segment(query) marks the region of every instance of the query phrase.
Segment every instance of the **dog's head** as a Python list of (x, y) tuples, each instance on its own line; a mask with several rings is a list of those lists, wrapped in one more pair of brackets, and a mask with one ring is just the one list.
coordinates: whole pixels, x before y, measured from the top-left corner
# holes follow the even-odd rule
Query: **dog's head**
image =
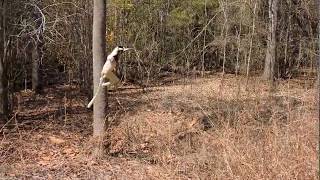
[(126, 48), (122, 46), (117, 46), (119, 52), (124, 52), (128, 50), (131, 50), (133, 48)]

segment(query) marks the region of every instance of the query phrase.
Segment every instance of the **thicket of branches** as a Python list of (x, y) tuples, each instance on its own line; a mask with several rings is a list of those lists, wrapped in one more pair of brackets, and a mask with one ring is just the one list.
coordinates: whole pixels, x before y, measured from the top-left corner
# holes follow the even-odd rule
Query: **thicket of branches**
[[(106, 40), (108, 53), (115, 45), (122, 45), (136, 48), (131, 53), (124, 56), (121, 60), (119, 71), (124, 80), (143, 82), (156, 79), (169, 72), (187, 75), (194, 72), (203, 74), (208, 71), (217, 72), (234, 73), (248, 75), (259, 73), (263, 70), (266, 51), (268, 24), (268, 1), (260, 0), (202, 0), (174, 1), (154, 0), (145, 1), (137, 0), (109, 0), (107, 10), (107, 31)], [(1, 60), (0, 73), (4, 80), (0, 89), (11, 93), (24, 88), (31, 88), (32, 74), (36, 61), (39, 65), (39, 71), (44, 86), (59, 82), (74, 82), (90, 94), (92, 86), (92, 54), (91, 50), (92, 42), (92, 0), (53, 1), (47, 0), (18, 0), (14, 1), (2, 0), (0, 4), (1, 14), (0, 56)], [(311, 75), (316, 66), (317, 42), (317, 24), (319, 16), (316, 9), (316, 0), (286, 0), (279, 1), (276, 40), (276, 70), (278, 78), (290, 78), (303, 71), (307, 75)]]

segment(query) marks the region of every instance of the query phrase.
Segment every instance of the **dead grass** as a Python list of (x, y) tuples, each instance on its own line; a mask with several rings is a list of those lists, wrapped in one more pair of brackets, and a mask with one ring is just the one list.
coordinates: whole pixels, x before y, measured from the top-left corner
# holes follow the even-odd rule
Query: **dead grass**
[(251, 78), (246, 89), (245, 84), (245, 79), (226, 75), (223, 80), (217, 76), (189, 81), (181, 80), (170, 85), (149, 88), (145, 93), (133, 87), (127, 87), (111, 94), (110, 105), (109, 127), (107, 131), (105, 144), (107, 148), (106, 156), (98, 161), (92, 161), (89, 157), (91, 128), (91, 112), (85, 109), (86, 99), (73, 87), (60, 86), (53, 89), (48, 88), (45, 96), (35, 96), (30, 92), (26, 94), (20, 94), (20, 112), (10, 125), (3, 128), (0, 145), (0, 177), (7, 178), (73, 179), (77, 178), (86, 179), (103, 179), (107, 178), (124, 179), (258, 179), (318, 179), (318, 128), (316, 90), (311, 87), (309, 81), (300, 80), (280, 81), (275, 92), (270, 92), (268, 85), (258, 78)]

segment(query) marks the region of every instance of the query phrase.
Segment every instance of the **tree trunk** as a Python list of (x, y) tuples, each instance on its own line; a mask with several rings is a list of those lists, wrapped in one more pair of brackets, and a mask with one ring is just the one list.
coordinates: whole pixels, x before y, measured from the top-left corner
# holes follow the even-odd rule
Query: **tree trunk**
[[(96, 92), (98, 88), (100, 78), (100, 74), (105, 61), (105, 49), (106, 45), (105, 41), (106, 27), (106, 0), (94, 0), (93, 26), (93, 76), (94, 92)], [(105, 131), (105, 121), (107, 102), (107, 96), (106, 91), (101, 90), (98, 94), (94, 103), (93, 110), (93, 135), (95, 146), (93, 152), (93, 156), (98, 157), (102, 157), (104, 149), (102, 144)]]
[(1, 12), (2, 10), (0, 21), (0, 69), (0, 121), (5, 120), (7, 119), (9, 111), (8, 106), (8, 81), (6, 72), (5, 61), (7, 52), (7, 48), (6, 31), (5, 32), (6, 26), (6, 9), (5, 5), (6, 1), (5, 1), (1, 3)]
[(32, 54), (32, 88), (35, 92), (36, 94), (41, 93), (42, 89), (42, 77), (40, 73), (41, 68), (40, 67), (43, 56), (44, 39), (43, 36), (43, 20), (41, 12), (36, 8), (34, 8), (33, 17), (34, 22), (35, 20), (36, 28), (41, 30), (39, 32), (35, 37), (34, 37), (32, 49), (31, 48)]
[(269, 80), (273, 81), (275, 76), (275, 69), (276, 49), (276, 40), (277, 20), (277, 16), (278, 4), (278, 0), (269, 0), (269, 25), (268, 32), (267, 49), (265, 61), (264, 72), (262, 77), (267, 80)]
[[(320, 53), (319, 55), (320, 47), (320, 19), (318, 19), (318, 55), (317, 59), (318, 57), (317, 71), (318, 75), (317, 73), (317, 79), (316, 86), (318, 90), (318, 117), (320, 117)], [(318, 0), (318, 14), (320, 14), (320, 3)]]
[(37, 44), (33, 46), (32, 51), (32, 88), (37, 94), (41, 93), (42, 89), (41, 77), (40, 72), (40, 63), (42, 55), (42, 53), (38, 43), (35, 43)]
[(3, 56), (0, 62), (0, 120), (4, 120), (7, 119), (9, 110), (8, 109), (8, 90), (7, 86), (8, 82), (6, 74), (4, 59), (4, 56)]

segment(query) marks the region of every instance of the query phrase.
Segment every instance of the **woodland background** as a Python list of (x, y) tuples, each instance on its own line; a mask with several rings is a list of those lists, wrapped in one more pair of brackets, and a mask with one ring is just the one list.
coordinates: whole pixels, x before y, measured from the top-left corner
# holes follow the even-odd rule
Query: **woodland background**
[[(107, 159), (114, 163), (128, 162), (128, 158), (138, 159), (138, 166), (143, 168), (148, 164), (160, 165), (151, 171), (153, 178), (201, 177), (220, 178), (250, 177), (253, 173), (258, 178), (293, 177), (316, 178), (319, 171), (315, 163), (318, 150), (316, 138), (316, 85), (319, 32), (318, 26), (319, 18), (318, 2), (314, 0), (274, 0), (277, 4), (277, 13), (275, 39), (275, 63), (274, 78), (263, 77), (267, 52), (270, 2), (265, 0), (111, 0), (107, 2), (106, 34), (107, 54), (117, 45), (131, 47), (135, 50), (122, 55), (117, 72), (125, 84), (141, 87), (144, 93), (149, 87), (165, 85), (171, 78), (194, 80), (211, 77), (215, 84), (221, 83), (214, 92), (203, 90), (199, 91), (191, 88), (189, 96), (205, 103), (211, 96), (221, 96), (221, 92), (229, 93), (230, 88), (246, 94), (255, 93), (266, 90), (269, 79), (277, 84), (269, 87), (282, 95), (292, 90), (304, 97), (294, 99), (292, 94), (282, 98), (260, 94), (256, 96), (262, 99), (225, 101), (206, 104), (201, 104), (201, 109), (193, 107), (193, 111), (210, 111), (208, 117), (215, 117), (229, 125), (209, 133), (215, 137), (206, 138), (209, 132), (202, 130), (180, 132), (176, 126), (179, 137), (174, 147), (166, 142), (167, 136), (149, 137), (148, 144), (143, 142), (144, 134), (139, 130), (133, 132), (134, 138), (126, 134), (128, 129), (143, 127), (153, 129), (144, 123), (128, 124), (109, 126), (108, 153), (121, 159)], [(12, 147), (19, 147), (19, 141), (10, 140), (10, 131), (14, 140), (18, 136), (17, 125), (35, 117), (41, 119), (39, 115), (22, 115), (26, 109), (35, 109), (34, 101), (49, 101), (50, 97), (60, 98), (59, 102), (61, 107), (54, 115), (66, 119), (68, 113), (72, 114), (73, 110), (68, 111), (68, 98), (77, 102), (77, 98), (81, 98), (81, 107), (76, 107), (84, 114), (90, 114), (74, 118), (91, 127), (91, 112), (83, 109), (92, 96), (92, 44), (93, 0), (0, 0), (0, 110), (2, 125), (0, 131), (3, 135), (1, 151), (0, 163), (5, 164), (11, 161), (22, 163), (16, 159), (20, 151)], [(277, 116), (278, 112), (284, 113), (286, 118), (293, 118), (292, 123), (268, 126), (253, 123), (252, 130), (240, 128), (241, 117), (260, 119), (265, 117), (283, 119)], [(187, 104), (183, 104), (181, 99), (185, 98), (183, 89), (179, 96), (165, 96), (166, 101), (161, 106), (165, 112), (172, 113), (172, 109), (181, 108), (188, 112)], [(103, 173), (92, 175), (96, 168), (109, 168), (105, 161), (96, 166), (85, 167), (76, 163), (68, 166), (72, 172), (77, 171), (78, 166), (84, 167), (85, 175), (78, 172), (79, 177), (91, 178), (96, 177), (106, 177)], [(263, 151), (266, 155), (259, 154), (261, 145), (253, 143), (242, 144), (237, 140), (243, 132), (246, 138), (254, 136), (258, 132), (267, 133), (260, 136), (267, 148)], [(259, 161), (250, 159), (250, 154), (257, 159), (275, 157), (264, 167), (259, 168)], [(295, 129), (291, 143), (283, 145), (279, 139), (291, 133)], [(131, 106), (130, 101), (120, 101), (111, 96), (109, 100), (109, 106), (116, 106), (113, 102)], [(109, 112), (119, 119), (118, 111), (126, 117), (128, 109), (122, 110), (111, 108)], [(246, 146), (250, 149), (246, 156), (238, 156), (238, 152), (245, 153)], [(169, 135), (176, 136), (171, 127), (165, 130)], [(14, 121), (13, 130), (4, 130)], [(218, 131), (232, 139), (227, 140), (220, 136)], [(217, 156), (212, 157), (206, 152), (217, 152)], [(186, 170), (171, 170), (182, 165)], [(234, 158), (228, 164), (227, 159), (231, 153)], [(230, 125), (231, 119), (236, 119), (240, 122)], [(65, 91), (61, 86), (71, 87), (71, 91)], [(163, 152), (161, 146), (170, 152), (170, 156)], [(298, 164), (302, 165), (291, 169), (290, 164)], [(120, 131), (125, 134), (126, 139), (121, 139)], [(135, 178), (152, 176), (148, 173)], [(185, 146), (192, 149), (180, 152)], [(11, 168), (9, 176), (16, 176)], [(152, 103), (147, 106), (149, 110), (154, 104), (151, 98)], [(287, 159), (281, 156), (287, 155), (293, 159)], [(88, 133), (88, 127), (81, 127)], [(63, 130), (67, 127), (56, 125)], [(44, 172), (43, 168), (34, 172)], [(302, 163), (306, 157), (307, 165)], [(53, 98), (52, 105), (58, 100)], [(15, 156), (11, 159), (8, 152)], [(137, 167), (128, 165), (132, 170)], [(285, 132), (280, 128), (289, 128)], [(54, 144), (61, 144), (54, 139)], [(166, 169), (168, 162), (171, 169)], [(62, 165), (54, 170), (61, 170)], [(126, 142), (118, 144), (113, 141)], [(71, 92), (77, 93), (74, 98)], [(303, 124), (310, 119), (309, 124)], [(304, 141), (305, 136), (309, 144)], [(199, 155), (192, 156), (193, 152)], [(31, 171), (22, 168), (25, 172)]]
[[(111, 51), (117, 44), (135, 48), (136, 51), (124, 56), (121, 60), (119, 70), (124, 80), (145, 83), (155, 80), (168, 73), (178, 73), (188, 77), (192, 71), (200, 73), (209, 72), (221, 72), (246, 75), (257, 75), (263, 71), (266, 52), (268, 25), (268, 1), (250, 0), (225, 1), (221, 0), (163, 1), (156, 0), (152, 1), (114, 0), (108, 2), (107, 15), (107, 52)], [(31, 87), (32, 72), (41, 73), (44, 86), (60, 82), (73, 82), (78, 84), (82, 90), (91, 95), (92, 90), (92, 46), (92, 1), (36, 1), (2, 1), (1, 36), (2, 48), (1, 57), (2, 67), (6, 72), (2, 73), (8, 81), (8, 94)], [(279, 2), (278, 18), (276, 36), (276, 56), (277, 61), (276, 72), (277, 78), (291, 78), (302, 73), (307, 76), (314, 77), (316, 71), (317, 49), (317, 25), (318, 19), (316, 1), (304, 0), (287, 0)], [(32, 66), (33, 60), (41, 63), (40, 69), (32, 71), (32, 67), (37, 68), (37, 64)], [(36, 52), (32, 53), (36, 47)]]

